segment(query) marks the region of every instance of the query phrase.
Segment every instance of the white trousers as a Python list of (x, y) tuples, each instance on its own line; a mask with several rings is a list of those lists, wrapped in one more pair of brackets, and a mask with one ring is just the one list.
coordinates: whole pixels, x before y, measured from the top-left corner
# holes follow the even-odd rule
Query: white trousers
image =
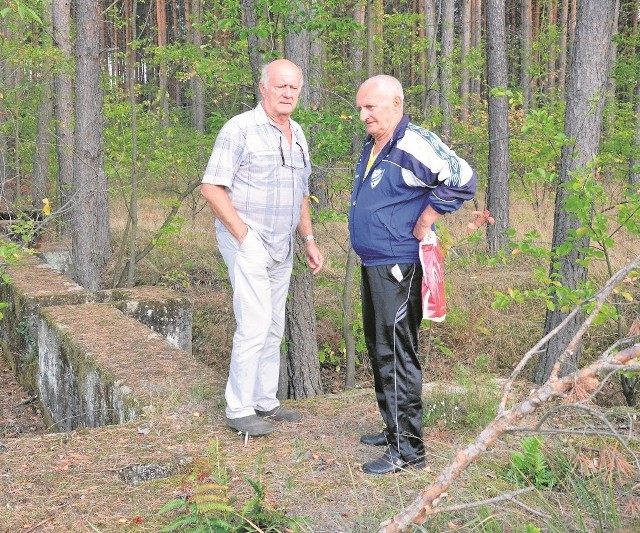
[(292, 269), (292, 259), (282, 262), (272, 260), (259, 237), (251, 228), (241, 245), (227, 230), (218, 229), (217, 234), (218, 245), (228, 269), (233, 291), (233, 306), (236, 322), (236, 330), (234, 335), (229, 374), (225, 393), (227, 418), (238, 418), (255, 414), (255, 409), (268, 411), (278, 406), (280, 402), (277, 398), (280, 362), (280, 347), (285, 325), (285, 308)]

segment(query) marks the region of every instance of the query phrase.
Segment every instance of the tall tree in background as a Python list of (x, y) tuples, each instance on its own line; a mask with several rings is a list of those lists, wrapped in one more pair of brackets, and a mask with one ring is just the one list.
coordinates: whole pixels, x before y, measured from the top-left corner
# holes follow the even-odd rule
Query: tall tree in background
[(135, 74), (136, 60), (137, 20), (137, 0), (128, 0), (125, 5), (127, 21), (126, 42), (127, 42), (126, 69), (127, 89), (129, 100), (131, 124), (131, 193), (128, 208), (128, 221), (124, 240), (128, 242), (128, 253), (127, 286), (132, 287), (135, 283), (137, 239), (138, 225), (138, 195), (139, 191), (138, 160), (138, 116), (136, 92), (136, 78)]
[[(45, 64), (42, 70), (40, 82), (41, 92), (41, 97), (37, 115), (37, 127), (31, 197), (33, 207), (39, 210), (43, 205), (42, 201), (47, 195), (47, 189), (49, 173), (49, 166), (52, 141), (51, 128), (52, 124), (53, 106), (52, 84), (53, 84), (51, 69)], [(52, 4), (45, 1), (42, 33), (42, 45), (51, 48), (51, 37), (52, 31), (51, 12)]]
[(104, 167), (103, 136), (103, 95), (100, 83), (100, 53), (101, 5), (99, 0), (85, 0), (75, 9), (77, 31), (75, 51), (77, 74), (75, 117), (73, 192), (72, 213), (72, 256), (76, 281), (82, 286), (90, 290), (99, 290), (101, 286), (101, 271), (108, 261), (110, 253), (107, 183)]
[[(482, 21), (482, 0), (472, 0), (471, 19), (471, 26), (472, 30), (471, 37), (471, 45), (472, 49), (481, 49)], [(480, 76), (475, 76), (471, 81), (471, 93), (476, 95), (480, 98), (481, 97), (482, 87)]]
[(523, 94), (523, 106), (526, 110), (531, 103), (533, 92), (533, 81), (531, 73), (532, 47), (532, 11), (531, 0), (520, 0), (520, 11), (521, 15), (520, 26), (520, 54), (521, 58), (520, 63), (520, 76)]
[(634, 150), (631, 161), (630, 183), (640, 194), (640, 78), (636, 81), (635, 94), (635, 98), (634, 107), (636, 120), (635, 121)]
[(470, 75), (468, 64), (468, 59), (471, 43), (471, 0), (462, 0), (462, 9), (461, 46), (461, 54), (460, 61), (462, 68), (460, 75), (461, 120), (465, 123), (468, 119), (469, 105)]
[[(192, 119), (194, 127), (198, 133), (204, 133), (205, 116), (204, 99), (203, 82), (196, 67), (189, 80), (192, 94)], [(187, 15), (187, 24), (190, 40), (195, 49), (199, 51), (203, 42), (202, 31), (200, 27), (202, 20), (202, 0), (186, 0), (185, 7), (191, 5), (190, 16)]]
[(442, 0), (442, 13), (441, 30), (442, 50), (440, 58), (440, 103), (442, 114), (442, 121), (440, 134), (446, 143), (450, 143), (452, 126), (453, 108), (451, 100), (453, 93), (453, 81), (452, 77), (453, 67), (454, 41), (454, 0)]
[[(565, 119), (565, 135), (571, 141), (563, 146), (558, 188), (556, 194), (552, 251), (556, 256), (551, 260), (550, 277), (553, 282), (559, 282), (564, 288), (575, 289), (587, 279), (588, 269), (584, 261), (589, 244), (589, 237), (574, 237), (581, 224), (580, 220), (573, 214), (567, 211), (565, 203), (571, 194), (566, 185), (577, 177), (592, 180), (595, 170), (592, 166), (599, 151), (603, 109), (609, 68), (610, 48), (616, 0), (581, 0), (578, 5), (577, 19), (567, 91)], [(544, 383), (550, 376), (554, 366), (567, 347), (582, 322), (582, 316), (576, 316), (563, 330), (550, 341), (539, 361), (534, 378), (537, 383)], [(556, 328), (568, 314), (557, 304), (554, 309), (547, 312), (544, 331), (545, 335)], [(561, 376), (576, 369), (580, 353), (576, 350), (569, 354), (561, 370)]]
[(53, 0), (52, 9), (53, 36), (55, 45), (60, 52), (61, 62), (56, 67), (54, 77), (54, 107), (56, 139), (56, 150), (58, 165), (58, 172), (57, 176), (59, 200), (58, 204), (59, 218), (58, 227), (61, 237), (67, 239), (71, 234), (71, 214), (74, 164), (73, 159), (73, 124), (74, 120), (73, 101), (73, 82), (74, 76), (73, 51), (71, 29), (71, 5), (70, 0)]
[[(313, 295), (313, 276), (305, 263), (305, 253), (300, 242), (296, 238), (296, 253), (286, 306), (285, 341), (285, 348), (281, 360), (279, 390), (278, 394), (280, 398), (289, 398), (298, 399), (312, 397), (322, 393), (322, 386), (316, 334), (316, 322)], [(286, 26), (290, 28), (296, 28), (285, 35), (285, 57), (295, 63), (301, 68), (304, 82), (299, 101), (300, 108), (307, 109), (311, 107), (311, 90), (314, 84), (312, 78), (312, 35), (306, 28), (306, 22), (310, 16), (304, 2), (296, 2), (291, 5), (290, 13)], [(306, 131), (306, 135), (312, 138), (314, 131)]]
[(383, 0), (367, 0), (366, 18), (367, 30), (367, 71), (381, 74), (382, 64), (382, 53), (383, 31), (382, 21), (384, 17), (384, 7)]
[(265, 50), (262, 40), (258, 36), (257, 27), (258, 29), (258, 19), (256, 9), (256, 0), (241, 0), (241, 4), (243, 9), (244, 23), (248, 33), (247, 37), (249, 58), (252, 75), (254, 93), (256, 101), (260, 98), (259, 83), (261, 74), (261, 70), (264, 60), (263, 54)]
[(509, 159), (508, 99), (507, 92), (508, 76), (507, 67), (505, 12), (505, 0), (487, 0), (487, 62), (489, 98), (488, 105), (489, 152), (489, 173), (487, 197), (487, 207), (496, 221), (494, 225), (488, 225), (487, 230), (488, 247), (491, 254), (495, 254), (506, 247), (508, 243), (509, 215), (509, 176), (510, 170)]
[(424, 7), (425, 31), (425, 36), (427, 48), (426, 53), (426, 61), (425, 90), (423, 96), (423, 114), (426, 119), (439, 105), (438, 75), (437, 60), (437, 25), (435, 0), (425, 0)]
[[(4, 99), (0, 99), (0, 196), (4, 199), (10, 177), (9, 169), (8, 146), (8, 141), (7, 137), (4, 133), (4, 126), (7, 121), (8, 114), (4, 108)], [(0, 55), (0, 87), (7, 87), (8, 73), (10, 67), (8, 59)], [(0, 17), (0, 31), (3, 35), (7, 35), (7, 25), (4, 19)]]
[(160, 56), (160, 61), (158, 81), (158, 108), (161, 118), (161, 124), (166, 127), (169, 125), (168, 80), (167, 61), (164, 57), (164, 50), (167, 44), (167, 31), (166, 0), (155, 0), (156, 4), (157, 40), (157, 45)]
[(563, 93), (565, 89), (566, 81), (567, 62), (568, 52), (568, 33), (569, 11), (569, 0), (561, 0), (559, 24), (560, 35), (558, 61), (558, 88)]

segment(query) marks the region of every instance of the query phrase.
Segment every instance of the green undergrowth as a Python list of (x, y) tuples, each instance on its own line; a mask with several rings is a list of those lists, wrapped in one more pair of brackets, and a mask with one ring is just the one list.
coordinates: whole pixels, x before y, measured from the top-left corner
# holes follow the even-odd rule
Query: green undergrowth
[(231, 477), (227, 468), (222, 461), (217, 441), (211, 443), (206, 456), (194, 462), (173, 498), (158, 511), (158, 515), (165, 515), (170, 522), (161, 529), (162, 533), (181, 532), (197, 533), (213, 532), (246, 533), (251, 532), (294, 533), (306, 530), (302, 519), (287, 517), (285, 510), (276, 508), (267, 501), (265, 489), (260, 470), (256, 480), (245, 477), (244, 481), (253, 489), (255, 495), (244, 503), (230, 496)]

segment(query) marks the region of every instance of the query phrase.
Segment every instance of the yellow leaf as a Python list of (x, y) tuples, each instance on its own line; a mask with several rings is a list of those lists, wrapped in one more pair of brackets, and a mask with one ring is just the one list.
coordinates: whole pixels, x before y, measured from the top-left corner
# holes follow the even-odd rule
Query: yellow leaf
[(42, 210), (45, 215), (46, 216), (50, 215), (51, 211), (51, 207), (48, 198), (45, 198), (42, 200), (43, 206)]

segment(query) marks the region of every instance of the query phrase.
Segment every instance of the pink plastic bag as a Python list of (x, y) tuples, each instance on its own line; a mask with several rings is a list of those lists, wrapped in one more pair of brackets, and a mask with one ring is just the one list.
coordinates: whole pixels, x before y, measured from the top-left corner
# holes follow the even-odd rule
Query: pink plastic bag
[(422, 293), (422, 300), (423, 318), (437, 322), (443, 321), (446, 316), (446, 307), (444, 277), (444, 266), (441, 252), (435, 232), (430, 232), (419, 244), (419, 255), (423, 270)]

